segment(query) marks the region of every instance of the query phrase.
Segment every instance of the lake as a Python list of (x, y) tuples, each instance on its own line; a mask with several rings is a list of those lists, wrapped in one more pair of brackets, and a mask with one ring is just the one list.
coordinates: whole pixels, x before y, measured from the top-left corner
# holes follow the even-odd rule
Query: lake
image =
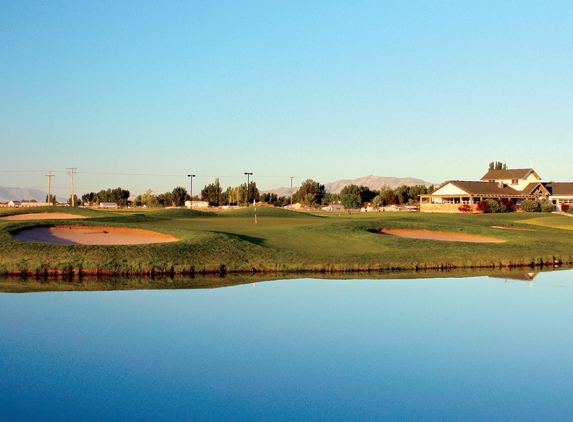
[(573, 271), (541, 272), (531, 281), (484, 277), (384, 280), (296, 279), (254, 283), (216, 289), (84, 292), (0, 293), (0, 420), (51, 420), (251, 420), (569, 420), (573, 412)]

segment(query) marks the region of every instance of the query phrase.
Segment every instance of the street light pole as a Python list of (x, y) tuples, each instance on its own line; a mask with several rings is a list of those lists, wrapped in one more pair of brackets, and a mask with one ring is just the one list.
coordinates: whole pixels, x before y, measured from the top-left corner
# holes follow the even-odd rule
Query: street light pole
[(249, 204), (249, 176), (253, 174), (252, 172), (244, 172), (245, 175), (247, 175), (247, 186), (246, 199), (247, 207)]
[(291, 175), (290, 180), (290, 208), (292, 211), (293, 201), (293, 188), (292, 186), (293, 182), (293, 178)]
[(192, 209), (193, 205), (193, 194), (192, 185), (192, 181), (195, 176), (194, 174), (189, 174), (188, 176), (190, 179), (190, 209)]

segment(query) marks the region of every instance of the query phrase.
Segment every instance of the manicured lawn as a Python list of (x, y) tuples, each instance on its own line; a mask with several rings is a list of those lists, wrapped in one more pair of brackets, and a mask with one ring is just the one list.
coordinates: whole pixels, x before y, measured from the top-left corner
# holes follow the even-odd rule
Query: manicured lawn
[[(36, 211), (74, 212), (90, 218), (76, 221), (72, 224), (144, 228), (170, 234), (178, 238), (178, 242), (163, 244), (111, 246), (63, 245), (18, 241), (9, 234), (17, 228), (54, 224), (58, 221), (14, 221), (0, 220), (0, 273), (23, 271), (75, 270), (126, 273), (201, 271), (210, 270), (241, 271), (259, 270), (276, 271), (333, 271), (429, 268), (448, 266), (465, 267), (480, 267), (560, 261), (570, 263), (573, 258), (573, 218), (561, 215), (517, 213), (490, 215), (467, 215), (408, 213), (326, 213), (306, 214), (271, 208), (257, 208), (257, 224), (253, 208), (232, 211), (206, 212), (185, 210), (107, 211), (60, 208), (44, 208)], [(370, 231), (383, 228), (395, 228), (440, 231), (503, 238), (504, 243), (471, 243), (410, 239), (376, 234)], [(2, 209), (0, 215), (7, 215), (15, 210)], [(70, 224), (70, 220), (58, 223)]]

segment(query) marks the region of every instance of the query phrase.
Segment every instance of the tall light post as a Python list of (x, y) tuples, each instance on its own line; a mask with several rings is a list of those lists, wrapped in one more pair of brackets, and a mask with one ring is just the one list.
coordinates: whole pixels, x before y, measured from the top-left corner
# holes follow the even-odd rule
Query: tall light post
[(244, 172), (245, 175), (247, 175), (247, 186), (246, 199), (247, 207), (249, 204), (249, 177), (254, 173), (250, 172)]
[(293, 201), (293, 185), (292, 187), (293, 182), (293, 178), (291, 175), (290, 180), (290, 208), (292, 211)]
[(188, 176), (190, 179), (190, 209), (192, 209), (193, 205), (193, 196), (192, 185), (192, 181), (195, 176), (194, 174), (189, 174)]

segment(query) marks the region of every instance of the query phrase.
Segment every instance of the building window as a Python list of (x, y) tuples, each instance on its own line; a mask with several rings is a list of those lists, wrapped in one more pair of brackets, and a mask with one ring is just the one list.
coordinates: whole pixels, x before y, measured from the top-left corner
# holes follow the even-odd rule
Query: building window
[(511, 184), (513, 185), (517, 185), (518, 183), (518, 179), (512, 179)]

